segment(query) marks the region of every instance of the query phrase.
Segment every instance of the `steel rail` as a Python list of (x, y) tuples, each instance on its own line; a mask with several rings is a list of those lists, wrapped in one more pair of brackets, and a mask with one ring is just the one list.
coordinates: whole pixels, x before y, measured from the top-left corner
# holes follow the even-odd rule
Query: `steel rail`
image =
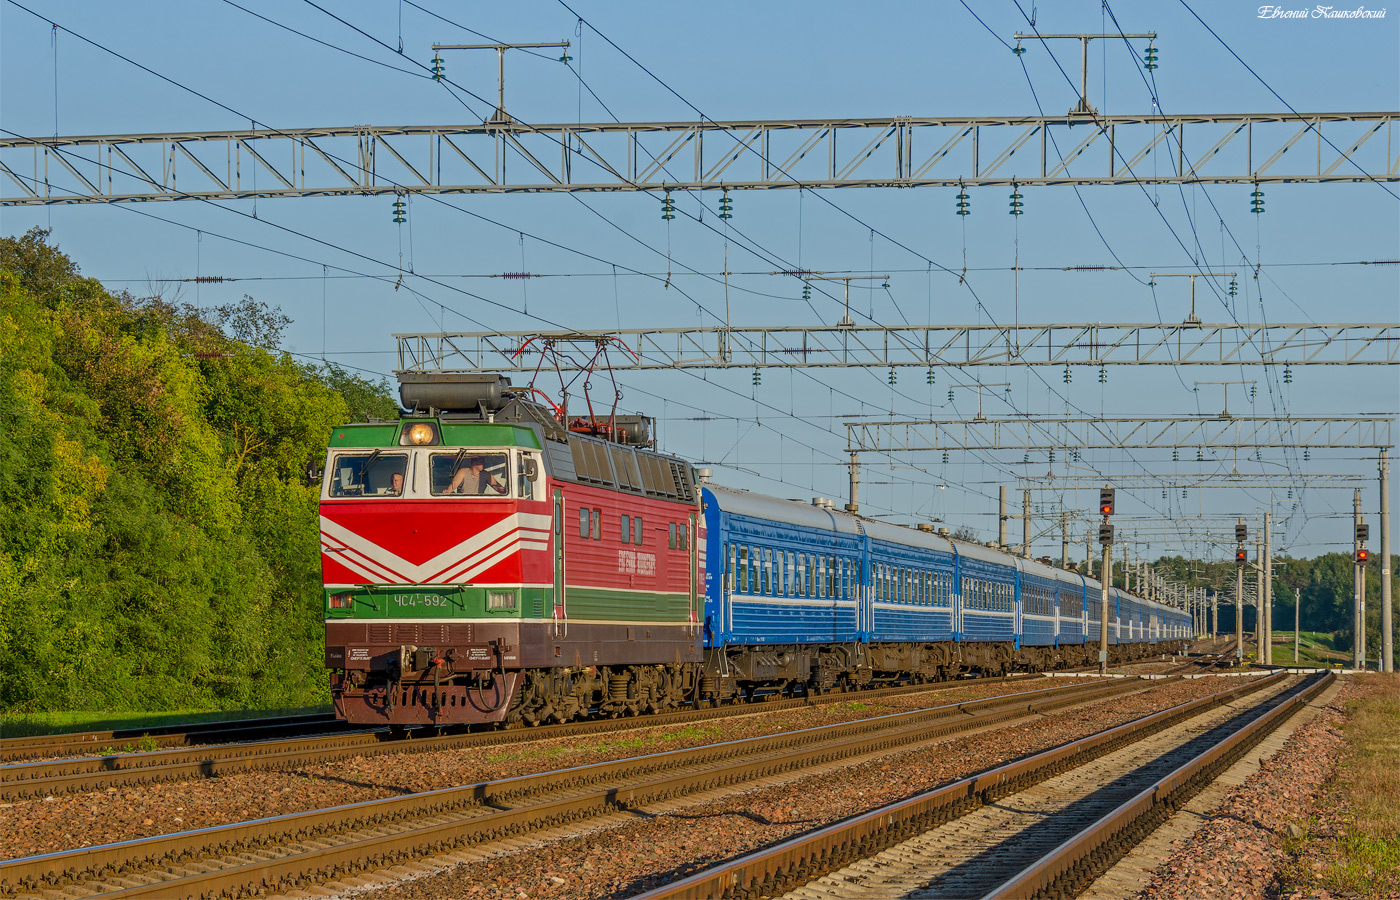
[(790, 699), (775, 699), (773, 694), (754, 704), (740, 704), (622, 719), (606, 719), (518, 729), (483, 731), (398, 740), (382, 729), (278, 740), (262, 740), (235, 744), (161, 750), (0, 765), (0, 802), (129, 784), (142, 784), (200, 777), (214, 777), (246, 771), (274, 769), (353, 756), (430, 751), (610, 732), (625, 729), (693, 722), (791, 707), (841, 702), (855, 696), (868, 699), (912, 693), (955, 689), (967, 685), (1032, 679), (1038, 676), (1020, 675), (994, 679), (977, 679), (885, 688)]
[[(239, 853), (244, 850), (313, 839), (330, 830), (345, 831), (412, 817), (434, 817), (431, 823), (390, 836), (351, 841), (338, 846), (132, 887), (108, 896), (191, 896), (297, 882), (349, 865), (362, 865), (365, 858), (395, 862), (398, 854), (436, 852), (446, 844), (461, 846), (706, 789), (799, 769), (881, 749), (890, 749), (1139, 690), (1148, 686), (1136, 678), (1043, 689), (772, 735), (408, 795), (0, 862), (0, 893), (46, 890), (77, 880), (91, 881), (159, 866), (168, 875), (183, 862)], [(489, 806), (506, 807), (469, 820), (440, 821), (445, 813)], [(564, 799), (531, 803), (528, 798), (552, 791), (569, 791)], [(699, 770), (675, 775), (681, 766)], [(627, 779), (652, 779), (628, 785)]]
[(817, 831), (729, 861), (637, 896), (632, 900), (676, 900), (680, 898), (722, 898), (774, 896), (959, 817), (983, 805), (1082, 764), (1223, 703), (1282, 682), (1286, 676), (1279, 673), (1149, 715), (1087, 737), (957, 781), (921, 795), (876, 809)]
[(1330, 671), (1311, 678), (1311, 683), (1265, 714), (1177, 768), (985, 896), (982, 900), (1012, 900), (1029, 897), (1074, 896), (1099, 874), (1108, 869), (1190, 798), (1242, 755), (1329, 686), (1337, 677)]
[(75, 752), (88, 753), (111, 748), (110, 753), (118, 752), (117, 747), (150, 742), (161, 748), (239, 741), (330, 731), (365, 728), (339, 719), (330, 713), (199, 723), (178, 723), (160, 726), (39, 735), (0, 739), (0, 760), (10, 761)]

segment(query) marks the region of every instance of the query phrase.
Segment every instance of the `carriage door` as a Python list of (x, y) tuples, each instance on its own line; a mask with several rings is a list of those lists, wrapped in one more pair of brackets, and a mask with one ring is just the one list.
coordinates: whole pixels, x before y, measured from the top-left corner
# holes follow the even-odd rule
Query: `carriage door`
[(565, 534), (564, 503), (561, 490), (556, 488), (554, 492), (554, 573), (553, 616), (555, 637), (567, 635), (565, 596)]

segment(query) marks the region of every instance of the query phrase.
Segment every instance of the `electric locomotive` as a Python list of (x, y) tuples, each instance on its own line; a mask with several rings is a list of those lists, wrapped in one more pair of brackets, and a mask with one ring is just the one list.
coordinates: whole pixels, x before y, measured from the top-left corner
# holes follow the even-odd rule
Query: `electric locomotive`
[(503, 376), (406, 374), (400, 377), (401, 420), (346, 424), (333, 431), (322, 479), (320, 534), (326, 601), (326, 657), (336, 714), (352, 722), (401, 726), (562, 721), (597, 710), (613, 716), (657, 711), (691, 698), (698, 675), (704, 534), (690, 465), (651, 448), (649, 419), (634, 416), (570, 422), (515, 390)]

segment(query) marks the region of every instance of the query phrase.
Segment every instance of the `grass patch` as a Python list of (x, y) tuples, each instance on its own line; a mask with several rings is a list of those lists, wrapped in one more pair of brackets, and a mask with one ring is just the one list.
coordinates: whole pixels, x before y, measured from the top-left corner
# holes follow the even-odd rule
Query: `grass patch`
[(7, 738), (92, 731), (137, 731), (141, 729), (175, 725), (326, 713), (331, 711), (330, 704), (316, 706), (251, 710), (186, 710), (155, 712), (86, 712), (80, 711), (20, 714), (10, 713), (0, 714), (0, 736)]
[(1331, 633), (1303, 631), (1299, 633), (1299, 653), (1296, 662), (1293, 653), (1293, 632), (1274, 631), (1273, 640), (1273, 660), (1276, 665), (1296, 665), (1315, 667), (1330, 668), (1339, 664), (1348, 665), (1351, 657), (1347, 652), (1334, 650), (1334, 637)]
[(1319, 833), (1303, 853), (1306, 863), (1295, 868), (1295, 876), (1305, 891), (1311, 886), (1323, 887), (1334, 895), (1370, 897), (1393, 896), (1400, 892), (1400, 677), (1374, 674), (1357, 677), (1360, 684), (1369, 689), (1367, 699), (1348, 701), (1344, 731), (1346, 748), (1319, 809)]

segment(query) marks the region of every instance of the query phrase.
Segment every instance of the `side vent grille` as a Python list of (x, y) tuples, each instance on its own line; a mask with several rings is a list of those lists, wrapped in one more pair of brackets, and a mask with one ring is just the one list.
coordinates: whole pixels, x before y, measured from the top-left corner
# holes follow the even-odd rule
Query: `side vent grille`
[(392, 642), (392, 637), (393, 625), (387, 624), (370, 624), (368, 631), (368, 643), (385, 644)]
[(689, 501), (693, 499), (693, 493), (684, 469), (683, 464), (676, 462), (670, 462), (670, 467), (673, 481), (675, 486), (676, 494), (682, 500)]

